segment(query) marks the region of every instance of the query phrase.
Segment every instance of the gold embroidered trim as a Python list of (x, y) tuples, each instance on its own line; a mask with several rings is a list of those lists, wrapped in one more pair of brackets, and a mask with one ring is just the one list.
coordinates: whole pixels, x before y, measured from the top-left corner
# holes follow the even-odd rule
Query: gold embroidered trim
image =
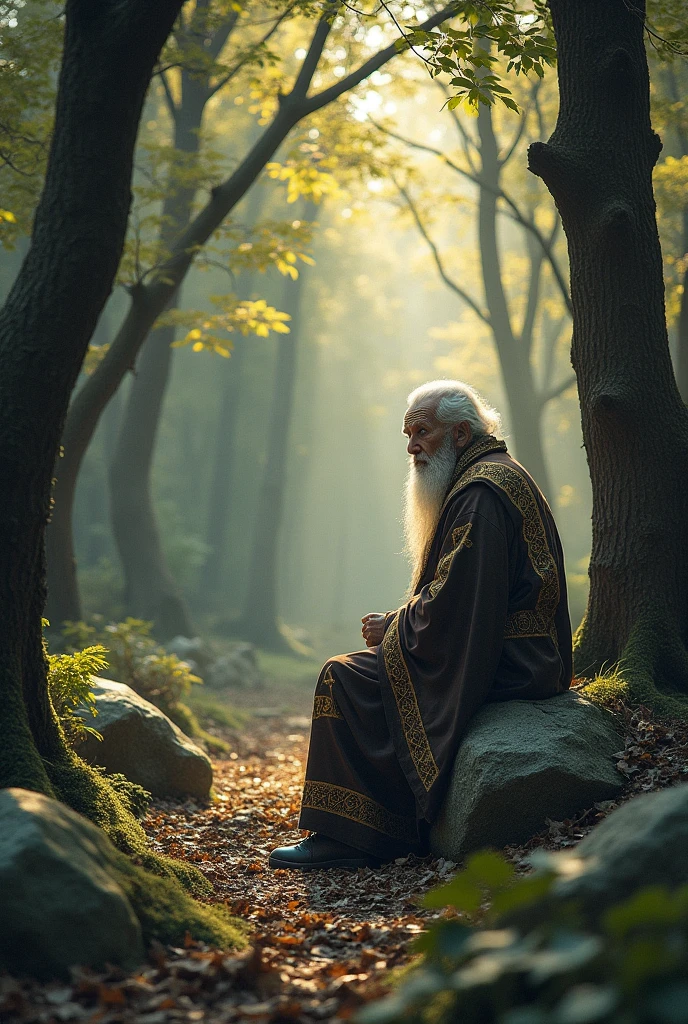
[(333, 696), (325, 695), (316, 695), (314, 699), (313, 720), (325, 717), (340, 719), (344, 718)]
[(433, 599), (441, 589), (446, 581), (448, 577), (452, 561), (455, 555), (464, 547), (472, 548), (472, 541), (468, 538), (472, 527), (472, 522), (469, 522), (454, 529), (452, 533), (452, 550), (445, 555), (439, 562), (437, 568), (434, 580), (429, 587), (429, 594)]
[(313, 720), (323, 717), (327, 717), (343, 719), (343, 717), (333, 694), (333, 686), (336, 681), (332, 672), (331, 665), (327, 665), (321, 684), (329, 688), (329, 694), (316, 694), (314, 698)]
[(426, 791), (430, 789), (439, 774), (439, 770), (433, 756), (423, 724), (420, 710), (414, 689), (402, 651), (398, 628), (399, 613), (398, 611), (385, 634), (383, 641), (383, 650), (385, 665), (399, 714), (403, 731), (415, 769)]
[(555, 560), (549, 548), (544, 524), (532, 489), (524, 476), (512, 467), (498, 463), (483, 462), (469, 468), (456, 486), (456, 491), (479, 479), (487, 479), (500, 488), (521, 514), (523, 525), (523, 536), (527, 546), (529, 558), (534, 570), (542, 581), (535, 609), (514, 612), (507, 617), (505, 639), (529, 636), (548, 636), (558, 649), (558, 641), (554, 620), (560, 597), (559, 577)]
[(328, 783), (309, 780), (305, 782), (301, 807), (322, 811), (346, 818), (394, 838), (412, 844), (417, 842), (417, 832), (415, 820), (394, 814), (375, 801), (361, 793)]

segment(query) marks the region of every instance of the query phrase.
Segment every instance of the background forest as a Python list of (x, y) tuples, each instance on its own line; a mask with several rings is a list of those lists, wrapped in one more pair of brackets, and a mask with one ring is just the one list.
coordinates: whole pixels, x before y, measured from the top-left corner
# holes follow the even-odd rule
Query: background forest
[[(343, 1019), (377, 1022), (497, 1021), (501, 1024), (688, 1022), (688, 811), (688, 559), (683, 525), (688, 514), (688, 47), (682, 0), (633, 5), (625, 0), (460, 0), (445, 7), (299, 0), (10, 0), (0, 5), (0, 718), (0, 967), (0, 1015), (13, 1021), (80, 1020), (262, 1020), (268, 1024)], [(410, 855), (342, 879), (266, 870), (270, 847), (296, 833), (315, 674), (323, 656), (360, 646), (360, 616), (400, 604), (408, 585), (400, 519), (405, 460), (401, 421), (409, 390), (439, 376), (465, 378), (501, 410), (510, 451), (531, 471), (552, 504), (564, 543), (574, 628), (574, 687), (546, 701), (488, 703), (468, 723), (426, 857)], [(151, 728), (104, 756), (124, 719)], [(489, 715), (502, 715), (500, 739), (476, 745), (475, 736)], [(469, 804), (476, 828), (449, 836)]]
[[(446, 109), (447, 95), (414, 53), (394, 57), (394, 75), (385, 67), (299, 123), (194, 261), (175, 300), (135, 355), (105, 383), (111, 391), (79, 468), (71, 466), (69, 443), (57, 467), (56, 509), (49, 533), (49, 618), (55, 631), (62, 620), (136, 617), (151, 620), (161, 640), (180, 634), (252, 640), (261, 646), (288, 649), (279, 630), (320, 653), (359, 645), (357, 622), (365, 611), (395, 606), (408, 583), (399, 524), (405, 461), (400, 425), (407, 392), (424, 379), (453, 375), (472, 383), (503, 412), (509, 447), (541, 483), (556, 511), (565, 544), (574, 624), (583, 616), (586, 595), (590, 497), (575, 385), (568, 358), (571, 328), (566, 248), (551, 198), (543, 183), (526, 170), (525, 150), (553, 128), (557, 102), (554, 76), (515, 80), (519, 114), (504, 106)], [(118, 284), (100, 319), (80, 384), (94, 384), (140, 290), (168, 253), (172, 237), (208, 199), (209, 191), (240, 165), (271, 116), (275, 82), (295, 70), (306, 54), (313, 26), (293, 7), (216, 2), (186, 6), (149, 90), (137, 146), (132, 214)], [(2, 289), (7, 292), (25, 250), (45, 155), (59, 34), (50, 3), (18, 4), (3, 9), (4, 46), (27, 61), (35, 109), (22, 108), (21, 78), (3, 69), (17, 95), (5, 94), (21, 111), (21, 136), (3, 162)], [(656, 170), (673, 350), (677, 360), (688, 209), (688, 138), (685, 65), (675, 61), (653, 76), (655, 119), (665, 135), (665, 150)], [(355, 63), (377, 52), (387, 40), (384, 18), (367, 29), (355, 20), (336, 25), (312, 80), (344, 80)], [(59, 485), (77, 468), (73, 511), (77, 588), (69, 590), (68, 504)]]
[[(138, 295), (167, 256), (174, 236), (207, 201), (213, 187), (246, 162), (274, 112), (275, 84), (304, 62), (313, 28), (295, 6), (208, 1), (184, 9), (149, 89), (136, 152), (133, 208), (117, 286), (101, 316), (81, 378), (102, 390), (85, 417), (73, 402), (74, 435), (68, 422), (48, 538), (49, 618), (56, 633), (64, 620), (136, 617), (152, 621), (161, 640), (180, 634), (249, 639), (264, 647), (289, 649), (295, 639), (320, 653), (357, 645), (360, 615), (399, 603), (408, 581), (400, 527), (400, 500), (405, 464), (399, 425), (408, 391), (427, 378), (452, 375), (471, 382), (502, 411), (510, 448), (537, 478), (555, 508), (566, 551), (574, 626), (582, 617), (586, 601), (590, 492), (569, 353), (571, 328), (565, 243), (549, 192), (526, 168), (526, 147), (552, 130), (557, 108), (555, 77), (517, 79), (513, 88), (520, 113), (501, 105), (446, 109), (448, 94), (413, 52), (382, 68), (297, 124), (196, 258), (172, 302), (137, 353), (110, 367), (104, 356), (120, 343)], [(1, 284), (6, 294), (26, 248), (35, 198), (40, 188), (60, 36), (50, 3), (7, 5), (1, 15), (5, 48), (27, 67), (5, 66), (7, 115), (16, 117), (15, 151), (4, 154)], [(688, 123), (685, 64), (661, 65), (653, 77), (654, 116), (666, 143), (656, 170), (673, 354), (678, 364), (688, 210)], [(345, 81), (355, 64), (378, 52), (396, 30), (389, 18), (367, 26), (355, 18), (336, 23), (311, 81)], [(76, 579), (72, 578), (68, 517), (72, 500)], [(26, 78), (32, 79), (32, 106), (22, 107)]]

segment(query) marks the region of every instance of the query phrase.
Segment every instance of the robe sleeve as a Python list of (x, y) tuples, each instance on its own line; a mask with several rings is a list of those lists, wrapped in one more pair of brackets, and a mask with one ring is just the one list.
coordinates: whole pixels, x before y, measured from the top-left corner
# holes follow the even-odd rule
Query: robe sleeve
[(509, 597), (509, 522), (502, 502), (489, 486), (477, 482), (458, 494), (446, 516), (439, 559), (434, 578), (394, 614), (378, 650), (379, 666), (385, 709), (401, 765), (424, 813), (431, 820), (461, 737), (471, 716), (488, 698), (501, 656)]

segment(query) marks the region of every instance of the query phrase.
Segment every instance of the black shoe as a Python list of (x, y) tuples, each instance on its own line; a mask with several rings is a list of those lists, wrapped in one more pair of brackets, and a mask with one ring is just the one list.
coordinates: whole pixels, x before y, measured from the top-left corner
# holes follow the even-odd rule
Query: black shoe
[(377, 867), (381, 864), (378, 859), (359, 850), (332, 839), (320, 833), (314, 833), (295, 845), (277, 848), (270, 853), (269, 864), (270, 868), (282, 868), (306, 871), (311, 870), (338, 868), (355, 870), (360, 867)]

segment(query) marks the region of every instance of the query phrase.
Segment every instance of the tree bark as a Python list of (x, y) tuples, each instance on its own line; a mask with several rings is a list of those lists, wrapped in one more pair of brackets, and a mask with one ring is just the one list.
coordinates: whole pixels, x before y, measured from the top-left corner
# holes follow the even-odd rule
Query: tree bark
[(591, 475), (593, 500), (590, 594), (586, 617), (577, 638), (577, 673), (588, 675), (621, 662), (622, 671), (634, 684), (636, 697), (657, 684), (674, 692), (688, 689), (688, 661), (685, 648), (688, 622), (688, 551), (683, 536), (688, 510), (688, 412), (681, 400), (672, 371), (665, 318), (662, 265), (651, 176), (662, 146), (650, 123), (649, 78), (643, 36), (644, 3), (631, 7), (622, 0), (549, 0), (558, 47), (560, 107), (556, 128), (548, 143), (534, 143), (529, 150), (529, 169), (544, 179), (558, 207), (567, 236), (571, 273), (573, 317), (572, 361), (578, 381), (584, 441)]
[(0, 685), (4, 740), (0, 747), (0, 786), (18, 786), (54, 793), (52, 782), (70, 757), (48, 696), (46, 666), (41, 640), (45, 590), (44, 544), (54, 463), (68, 402), (91, 336), (112, 286), (124, 243), (130, 200), (130, 187), (135, 139), (145, 94), (155, 60), (180, 8), (179, 0), (93, 4), (84, 0), (68, 0), (66, 7), (65, 44), (58, 88), (55, 124), (43, 192), (36, 213), (30, 249), (0, 315), (0, 587), (0, 613), (3, 625), (0, 641)]
[[(268, 441), (267, 458), (255, 519), (255, 529), (247, 592), (242, 618), (238, 630), (241, 636), (267, 649), (278, 651), (292, 649), (279, 626), (277, 593), (279, 542), (284, 510), (289, 446), (289, 436), (296, 381), (298, 339), (301, 328), (300, 312), (302, 304), (304, 276), (303, 270), (296, 281), (286, 285), (285, 306), (291, 315), (290, 334), (279, 337)], [(303, 219), (312, 220), (316, 214), (313, 204), (309, 204)]]

